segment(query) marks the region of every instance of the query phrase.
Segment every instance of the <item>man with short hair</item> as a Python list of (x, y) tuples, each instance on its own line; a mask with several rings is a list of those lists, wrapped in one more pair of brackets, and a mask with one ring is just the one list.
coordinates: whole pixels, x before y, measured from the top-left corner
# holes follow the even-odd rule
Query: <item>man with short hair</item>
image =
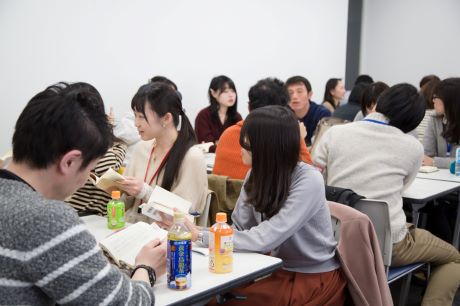
[[(216, 156), (212, 174), (228, 176), (233, 179), (244, 179), (249, 169), (242, 161), (241, 154), (241, 147), (239, 143), (241, 129), (244, 121), (242, 120), (236, 124), (226, 129), (221, 136), (218, 144), (216, 148)], [(259, 81), (250, 88), (248, 95), (249, 99), (248, 104), (249, 111), (262, 107), (270, 105), (278, 105), (287, 106), (289, 101), (289, 97), (282, 81), (275, 78), (266, 78)], [(303, 161), (311, 164), (311, 159), (310, 154), (303, 140), (300, 141), (300, 157)], [(300, 125), (301, 134), (305, 128)]]
[(95, 239), (88, 231), (73, 209), (62, 201), (85, 183), (91, 170), (112, 144), (112, 130), (104, 111), (102, 98), (94, 87), (85, 83), (66, 84), (60, 83), (49, 87), (32, 98), (18, 118), (13, 137), (13, 158), (6, 169), (0, 169), (0, 282), (1, 304), (53, 305), (57, 303), (63, 305), (84, 305), (133, 304), (154, 305), (154, 297), (152, 288), (154, 275), (159, 276), (165, 272), (165, 244), (158, 241), (150, 242), (141, 249), (136, 258), (136, 268), (131, 280), (123, 274), (104, 257)]
[(307, 146), (310, 146), (312, 137), (321, 118), (331, 116), (330, 111), (323, 106), (316, 103), (310, 100), (313, 93), (310, 82), (305, 78), (301, 76), (293, 76), (286, 81), (286, 85), (290, 100), (289, 105), (296, 115), (299, 120), (305, 125), (307, 132), (305, 139)]

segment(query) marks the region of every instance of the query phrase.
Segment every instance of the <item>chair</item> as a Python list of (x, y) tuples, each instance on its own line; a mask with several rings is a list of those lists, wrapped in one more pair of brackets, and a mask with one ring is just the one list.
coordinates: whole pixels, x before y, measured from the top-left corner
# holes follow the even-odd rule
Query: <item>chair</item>
[[(243, 180), (231, 179), (225, 176), (216, 175), (208, 174), (208, 188), (215, 192), (216, 200), (213, 200), (210, 205), (209, 212), (210, 216), (209, 217), (211, 225), (215, 223), (215, 217), (217, 212), (226, 212), (228, 217), (231, 216), (232, 213), (240, 193), (243, 184)], [(231, 218), (229, 218), (227, 223), (231, 224)]]
[(213, 199), (217, 200), (217, 198), (214, 192), (210, 190), (209, 189), (206, 198), (205, 205), (202, 212), (200, 216), (197, 220), (197, 225), (200, 226), (204, 227), (208, 227), (210, 226), (209, 217), (210, 208), (212, 199), (215, 198)]
[(388, 283), (390, 284), (399, 279), (407, 276), (403, 281), (399, 302), (399, 305), (405, 305), (409, 291), (412, 272), (422, 267), (427, 264), (429, 269), (429, 265), (426, 263), (416, 263), (398, 267), (391, 267), (392, 246), (389, 210), (387, 203), (385, 202), (367, 199), (361, 199), (355, 204), (354, 208), (367, 215), (372, 222), (378, 238), (387, 275)]

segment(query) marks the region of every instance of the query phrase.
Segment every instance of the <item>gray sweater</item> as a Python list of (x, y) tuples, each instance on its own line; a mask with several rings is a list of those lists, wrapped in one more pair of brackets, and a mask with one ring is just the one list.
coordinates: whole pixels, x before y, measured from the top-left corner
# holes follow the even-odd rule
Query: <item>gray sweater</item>
[(108, 262), (100, 250), (93, 236), (89, 233), (72, 208), (63, 202), (45, 199), (24, 182), (0, 178), (0, 305), (53, 305), (57, 303), (65, 305), (154, 305), (153, 289), (145, 282), (131, 280)]
[(325, 198), (325, 191), (323, 178), (317, 169), (304, 163), (300, 162), (293, 171), (291, 185), (288, 197), (280, 210), (276, 215), (262, 221), (261, 213), (255, 211), (254, 206), (246, 202), (247, 195), (243, 187), (232, 216), (233, 226), (237, 229), (234, 233), (234, 246), (235, 250), (265, 253), (269, 253), (283, 260), (283, 269), (291, 271), (305, 273), (317, 273), (331, 271), (341, 266), (335, 258), (335, 252), (336, 242), (333, 236), (330, 213)]
[(459, 146), (459, 144), (451, 144), (451, 157), (446, 156), (447, 152), (447, 143), (446, 139), (442, 136), (443, 128), (442, 121), (442, 117), (435, 114), (433, 114), (429, 117), (423, 141), (425, 155), (433, 157), (434, 166), (441, 168), (450, 168), (450, 164), (455, 160), (455, 154), (456, 150)]

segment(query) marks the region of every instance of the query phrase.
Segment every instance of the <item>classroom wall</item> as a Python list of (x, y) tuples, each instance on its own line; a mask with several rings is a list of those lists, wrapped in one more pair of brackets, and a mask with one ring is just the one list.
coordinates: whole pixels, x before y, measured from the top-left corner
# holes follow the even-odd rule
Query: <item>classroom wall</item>
[(376, 80), (384, 81), (391, 85), (400, 82), (408, 82), (418, 87), (420, 79), (425, 75), (434, 73), (443, 78), (454, 76), (460, 76), (460, 0), (387, 0), (383, 1), (371, 0), (364, 0), (361, 48), (361, 55), (360, 72), (369, 74)]
[(297, 74), (306, 76), (312, 83), (315, 101), (321, 102), (325, 83), (329, 77), (343, 77), (345, 73), (346, 30), (348, 1), (338, 0), (291, 0), (287, 1), (269, 0), (247, 1), (198, 0), (192, 1), (182, 0), (162, 1), (140, 0), (129, 1), (115, 0), (81, 0), (77, 1), (49, 0), (1, 0), (0, 5), (0, 86), (2, 110), (0, 114), (0, 155), (9, 147), (15, 121), (28, 100), (36, 93), (56, 81), (86, 81), (98, 88), (104, 99), (107, 107), (112, 106), (117, 117), (130, 110), (130, 101), (139, 86), (155, 75), (164, 75), (176, 82), (183, 96), (184, 107), (192, 122), (200, 109), (208, 105), (207, 90), (212, 77), (224, 73), (234, 80), (239, 94), (239, 110), (243, 115), (247, 115), (247, 93), (250, 86), (263, 77), (276, 76), (284, 80), (288, 77)]

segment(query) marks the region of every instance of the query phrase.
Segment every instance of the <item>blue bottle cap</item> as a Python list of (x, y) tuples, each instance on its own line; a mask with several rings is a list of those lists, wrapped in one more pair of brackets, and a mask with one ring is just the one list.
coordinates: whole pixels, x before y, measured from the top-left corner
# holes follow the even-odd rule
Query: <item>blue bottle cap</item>
[(450, 166), (450, 173), (455, 174), (455, 165), (456, 165), (455, 161), (451, 163)]

